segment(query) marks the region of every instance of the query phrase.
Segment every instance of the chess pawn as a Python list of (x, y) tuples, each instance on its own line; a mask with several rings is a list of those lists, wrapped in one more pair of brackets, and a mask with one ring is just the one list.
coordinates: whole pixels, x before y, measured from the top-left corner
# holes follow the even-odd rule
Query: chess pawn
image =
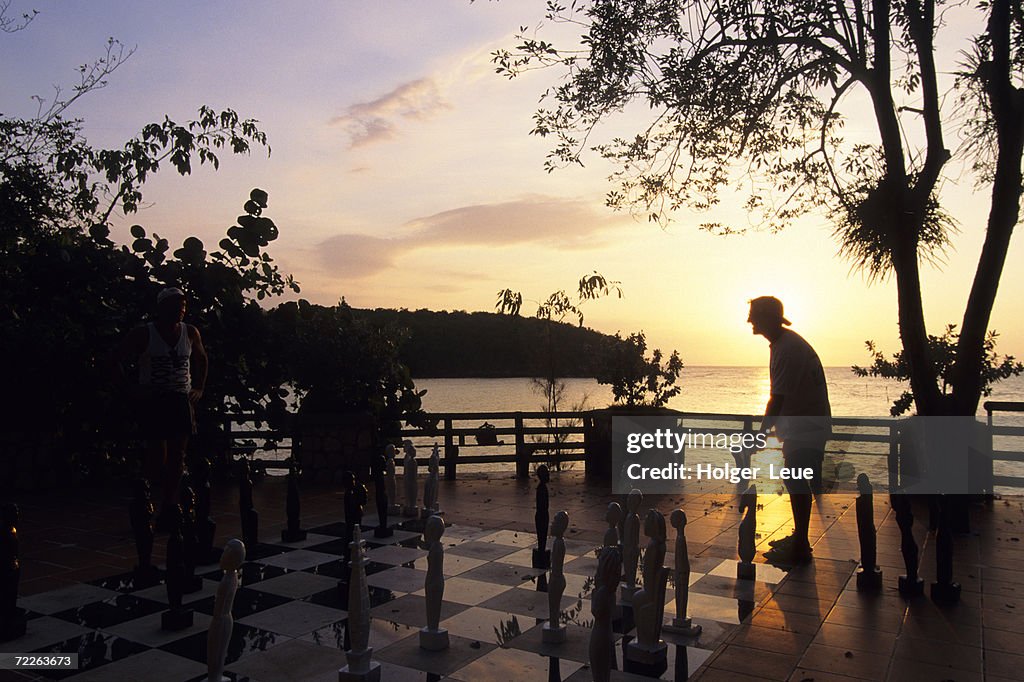
[(415, 448), (410, 441), (406, 441), (404, 445), (404, 458), (403, 481), (405, 496), (405, 505), (402, 515), (416, 517), (420, 514), (417, 505), (417, 471), (416, 452)]
[(18, 506), (10, 502), (2, 505), (2, 525), (0, 525), (0, 642), (12, 640), (24, 635), (26, 631), (26, 615), (24, 609), (17, 607), (18, 591), (21, 573), (19, 544), (17, 530), (20, 515)]
[(757, 493), (755, 485), (751, 485), (740, 497), (739, 510), (744, 515), (739, 526), (738, 535), (738, 553), (741, 560), (737, 567), (737, 579), (754, 580), (756, 573), (756, 566), (752, 563), (756, 553), (755, 544), (756, 516)]
[(702, 626), (692, 624), (692, 619), (687, 617), (689, 581), (691, 570), (685, 533), (685, 528), (687, 521), (685, 513), (682, 509), (675, 509), (670, 516), (670, 523), (676, 531), (676, 539), (674, 549), (674, 573), (676, 613), (671, 623), (664, 626), (664, 630), (689, 636), (698, 636), (702, 630)]
[(299, 488), (299, 478), (300, 474), (298, 464), (293, 457), (289, 464), (289, 469), (287, 485), (286, 507), (287, 527), (281, 532), (282, 542), (290, 543), (303, 542), (307, 537), (307, 532), (301, 528), (301, 502)]
[(607, 509), (605, 519), (608, 525), (603, 538), (603, 546), (610, 547), (618, 547), (620, 544), (620, 538), (618, 530), (619, 525), (622, 521), (623, 512), (621, 506), (616, 502), (609, 502)]
[(532, 567), (537, 568), (548, 568), (550, 556), (546, 549), (549, 518), (549, 500), (548, 483), (550, 479), (550, 473), (547, 465), (539, 465), (536, 471), (538, 482), (536, 493), (535, 524), (538, 545), (532, 556)]
[(135, 483), (135, 493), (130, 505), (130, 520), (136, 546), (138, 561), (134, 571), (134, 584), (136, 588), (152, 586), (158, 583), (158, 572), (151, 562), (154, 539), (154, 519), (155, 509), (151, 497), (150, 483), (145, 478), (138, 478)]
[(401, 506), (398, 502), (396, 466), (395, 461), (397, 454), (397, 450), (395, 446), (389, 443), (385, 447), (384, 451), (386, 474), (385, 480), (387, 497), (389, 504), (388, 511), (390, 515), (396, 515), (401, 513)]
[(355, 525), (352, 531), (352, 540), (349, 544), (349, 560), (351, 567), (348, 589), (348, 611), (347, 632), (349, 639), (349, 648), (346, 652), (347, 665), (338, 671), (339, 682), (379, 682), (381, 675), (381, 668), (379, 663), (372, 661), (372, 649), (369, 645), (370, 627), (370, 601), (365, 569), (365, 544), (362, 540), (360, 525)]
[(668, 572), (663, 565), (666, 552), (666, 534), (664, 516), (652, 508), (644, 519), (644, 532), (649, 538), (643, 561), (643, 587), (633, 595), (633, 606), (637, 637), (635, 641), (627, 645), (627, 658), (647, 666), (658, 665), (667, 659), (667, 647), (660, 637), (663, 617), (664, 599)]
[(861, 554), (861, 568), (857, 571), (856, 585), (858, 591), (876, 591), (882, 588), (882, 570), (876, 565), (877, 553), (877, 545), (876, 530), (873, 519), (873, 488), (867, 475), (861, 472), (857, 479), (859, 495), (855, 503), (856, 516)]
[(561, 608), (561, 599), (566, 586), (566, 581), (563, 570), (565, 555), (565, 549), (564, 534), (568, 526), (569, 520), (567, 512), (559, 510), (551, 524), (551, 534), (554, 538), (552, 542), (551, 555), (551, 568), (548, 589), (549, 620), (542, 628), (542, 641), (546, 643), (557, 643), (564, 642), (566, 638), (566, 627), (560, 622)]
[(435, 514), (439, 511), (439, 506), (437, 501), (439, 481), (439, 457), (438, 446), (434, 443), (431, 455), (428, 460), (428, 473), (425, 479), (424, 488), (422, 517), (425, 519)]
[(372, 459), (372, 468), (375, 491), (375, 501), (378, 518), (378, 525), (374, 532), (374, 537), (379, 538), (393, 537), (393, 530), (388, 526), (389, 499), (387, 489), (387, 474), (385, 456), (377, 453)]
[(594, 620), (589, 645), (589, 660), (593, 682), (610, 682), (611, 670), (613, 666), (614, 648), (614, 635), (612, 627), (612, 619), (615, 602), (616, 587), (622, 570), (621, 553), (617, 547), (606, 546), (600, 550), (595, 578), (595, 586), (591, 598), (591, 609)]
[(642, 491), (633, 488), (627, 498), (627, 511), (623, 525), (622, 548), (622, 556), (624, 579), (621, 591), (621, 596), (623, 603), (630, 604), (636, 589), (636, 578), (640, 549), (640, 520), (638, 511), (643, 499)]
[(428, 549), (427, 564), (427, 574), (424, 581), (424, 587), (426, 602), (426, 615), (427, 625), (420, 630), (419, 643), (421, 648), (432, 651), (444, 650), (449, 647), (448, 630), (439, 627), (441, 609), (444, 592), (443, 558), (444, 554), (441, 538), (444, 531), (444, 523), (440, 516), (431, 516), (426, 522), (423, 537)]
[(230, 539), (221, 554), (220, 566), (224, 573), (216, 593), (213, 617), (208, 631), (207, 648), (208, 682), (227, 682), (229, 678), (222, 676), (226, 655), (234, 624), (232, 612), (233, 604), (239, 583), (238, 571), (245, 559), (245, 546), (239, 539)]

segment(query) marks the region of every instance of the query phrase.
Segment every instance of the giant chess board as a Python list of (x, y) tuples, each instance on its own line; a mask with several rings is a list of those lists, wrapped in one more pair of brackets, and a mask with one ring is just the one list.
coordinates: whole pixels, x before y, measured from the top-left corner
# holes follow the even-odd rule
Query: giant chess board
[[(440, 626), (450, 631), (451, 648), (436, 652), (420, 649), (416, 634), (426, 624), (424, 586), (427, 553), (415, 524), (397, 523), (393, 537), (378, 540), (365, 532), (373, 656), (382, 666), (382, 681), (457, 680), (464, 682), (554, 680), (577, 682), (592, 679), (587, 665), (591, 618), (590, 597), (597, 565), (596, 546), (567, 537), (564, 569), (567, 585), (561, 604), (569, 632), (562, 644), (542, 643), (541, 630), (548, 611), (545, 570), (530, 567), (535, 536), (510, 530), (490, 531), (450, 524), (443, 535), (445, 587)], [(20, 599), (29, 616), (26, 636), (0, 644), (0, 652), (79, 653), (79, 670), (25, 672), (0, 671), (0, 679), (59, 679), (113, 682), (205, 680), (207, 628), (221, 571), (212, 565), (200, 568), (203, 590), (184, 597), (185, 604), (196, 611), (192, 628), (176, 632), (161, 631), (161, 615), (168, 601), (163, 585), (136, 590), (130, 573)], [(337, 680), (337, 670), (346, 664), (347, 591), (338, 587), (345, 575), (342, 523), (311, 529), (305, 541), (290, 544), (264, 543), (248, 549), (233, 610), (235, 623), (227, 655), (226, 676), (239, 681)], [(686, 680), (748, 613), (772, 591), (785, 574), (769, 565), (758, 564), (757, 581), (736, 580), (736, 561), (699, 556), (693, 560), (688, 612), (704, 630), (698, 638), (684, 638), (665, 632), (669, 660), (660, 680)], [(615, 622), (617, 670), (623, 670), (623, 647), (633, 636), (628, 607)], [(613, 670), (613, 680), (642, 680), (651, 678)], [(363, 527), (373, 528), (377, 519), (367, 514)], [(674, 613), (674, 602), (668, 601), (665, 617)]]

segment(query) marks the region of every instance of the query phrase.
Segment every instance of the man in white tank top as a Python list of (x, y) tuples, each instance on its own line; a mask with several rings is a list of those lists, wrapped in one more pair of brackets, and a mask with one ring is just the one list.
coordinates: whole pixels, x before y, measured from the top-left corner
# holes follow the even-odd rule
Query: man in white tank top
[(783, 444), (783, 458), (785, 467), (802, 469), (809, 468), (813, 470), (813, 479), (786, 479), (794, 521), (794, 534), (783, 541), (773, 543), (773, 551), (792, 563), (805, 563), (812, 558), (808, 535), (813, 493), (820, 492), (822, 466), (826, 442), (831, 434), (831, 412), (824, 372), (820, 359), (809, 343), (787, 327), (791, 324), (784, 316), (782, 303), (776, 297), (764, 296), (750, 301), (749, 321), (753, 333), (764, 336), (770, 343), (770, 397), (760, 431), (767, 433), (773, 428)]
[(137, 361), (139, 372), (139, 422), (142, 433), (147, 442), (142, 474), (155, 484), (161, 482), (163, 509), (177, 502), (188, 438), (194, 431), (194, 405), (202, 396), (207, 376), (208, 360), (198, 329), (183, 322), (186, 309), (186, 298), (181, 289), (170, 287), (159, 291), (154, 321), (132, 330), (115, 350), (117, 367), (123, 375), (123, 362), (131, 360)]

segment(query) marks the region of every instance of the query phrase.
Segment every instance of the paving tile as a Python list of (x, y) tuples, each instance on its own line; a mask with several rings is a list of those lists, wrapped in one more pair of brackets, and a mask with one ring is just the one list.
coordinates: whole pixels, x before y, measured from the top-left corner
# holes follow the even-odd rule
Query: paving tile
[(300, 637), (327, 626), (332, 623), (343, 620), (347, 617), (347, 612), (307, 602), (293, 601), (282, 605), (259, 612), (238, 620), (238, 622), (264, 630), (292, 637)]
[(710, 662), (709, 667), (758, 677), (762, 679), (775, 680), (787, 680), (796, 666), (798, 660), (798, 656), (771, 652), (729, 644)]
[(982, 649), (949, 642), (937, 642), (931, 639), (918, 638), (903, 634), (898, 638), (893, 654), (893, 658), (918, 661), (949, 668), (953, 670), (982, 673)]
[(884, 678), (889, 662), (888, 657), (880, 656), (876, 654), (817, 644), (811, 644), (803, 654), (799, 661), (799, 667), (803, 669), (830, 673), (868, 680), (876, 680)]
[(418, 637), (406, 637), (376, 652), (377, 659), (397, 665), (443, 676), (451, 673), (494, 650), (497, 646), (483, 642), (477, 642), (475, 646), (473, 641), (450, 633), (450, 648), (444, 651), (428, 651), (420, 648)]
[(527, 651), (498, 648), (482, 656), (452, 675), (449, 679), (460, 682), (476, 682), (480, 680), (524, 680), (555, 679), (562, 679), (583, 667), (582, 663), (554, 658), (548, 658)]
[(190, 679), (206, 673), (207, 665), (157, 649), (151, 649), (134, 656), (116, 661), (95, 669), (65, 678), (77, 682), (137, 682), (142, 679), (151, 682), (177, 682)]
[(743, 625), (737, 628), (730, 640), (731, 644), (750, 648), (787, 654), (798, 654), (803, 652), (813, 639), (812, 635), (796, 633), (772, 628), (761, 627), (754, 625)]
[(888, 657), (892, 652), (895, 646), (897, 635), (893, 633), (888, 633), (878, 630), (851, 627), (834, 623), (825, 622), (814, 638), (814, 643), (856, 651), (872, 653)]
[(345, 665), (345, 654), (339, 650), (328, 649), (309, 642), (298, 640), (291, 640), (261, 652), (255, 653), (227, 666), (227, 671), (259, 681), (288, 680), (301, 680), (305, 682), (337, 682), (339, 668)]

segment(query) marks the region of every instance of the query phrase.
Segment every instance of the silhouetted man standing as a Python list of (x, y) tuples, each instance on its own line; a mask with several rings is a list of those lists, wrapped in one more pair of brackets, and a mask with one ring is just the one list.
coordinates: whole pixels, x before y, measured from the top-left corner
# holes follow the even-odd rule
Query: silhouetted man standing
[(792, 536), (772, 543), (774, 550), (791, 563), (805, 563), (812, 558), (808, 535), (813, 492), (820, 492), (822, 467), (825, 445), (831, 434), (831, 411), (823, 367), (816, 353), (809, 343), (787, 327), (791, 324), (784, 316), (782, 303), (776, 297), (764, 296), (750, 300), (749, 322), (754, 333), (764, 336), (770, 343), (770, 395), (761, 429), (766, 433), (774, 428), (783, 445), (784, 466), (792, 468), (811, 468), (815, 474), (810, 482), (804, 479), (786, 479), (785, 483), (790, 496), (795, 529)]
[(161, 483), (163, 507), (158, 522), (166, 518), (165, 510), (177, 500), (187, 441), (194, 431), (194, 405), (202, 396), (207, 376), (208, 360), (198, 329), (183, 322), (186, 310), (186, 298), (181, 289), (170, 287), (160, 291), (157, 297), (157, 307), (154, 321), (131, 331), (115, 351), (118, 368), (124, 360), (133, 359), (138, 361), (140, 391), (139, 418), (142, 435), (147, 441), (143, 473), (149, 480)]

